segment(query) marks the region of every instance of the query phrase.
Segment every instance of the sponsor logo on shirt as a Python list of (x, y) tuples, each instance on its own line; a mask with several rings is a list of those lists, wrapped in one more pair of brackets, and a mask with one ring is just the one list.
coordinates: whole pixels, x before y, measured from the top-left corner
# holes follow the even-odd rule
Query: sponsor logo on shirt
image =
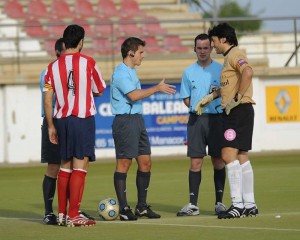
[(228, 79), (225, 81), (220, 83), (221, 87), (223, 87), (229, 85), (229, 80)]

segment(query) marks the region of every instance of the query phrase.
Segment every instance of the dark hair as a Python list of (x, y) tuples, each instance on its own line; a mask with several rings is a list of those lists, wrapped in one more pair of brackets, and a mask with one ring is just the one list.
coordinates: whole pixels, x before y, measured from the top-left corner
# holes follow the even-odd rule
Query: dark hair
[(226, 38), (226, 42), (231, 45), (238, 46), (238, 41), (236, 36), (235, 29), (232, 27), (227, 23), (221, 23), (211, 28), (213, 29), (209, 29), (208, 34), (210, 38), (213, 36), (215, 36), (219, 38)]
[(129, 51), (137, 52), (139, 46), (141, 46), (145, 47), (146, 43), (146, 42), (138, 38), (134, 37), (129, 37), (122, 43), (121, 48), (121, 52), (123, 59), (127, 57)]
[(70, 25), (64, 30), (63, 37), (66, 49), (72, 48), (76, 48), (81, 40), (84, 39), (85, 33), (85, 32), (84, 28), (78, 25)]
[(59, 38), (59, 40), (58, 38), (55, 44), (56, 57), (60, 57), (61, 53), (64, 49), (64, 42), (63, 38)]
[(199, 35), (195, 37), (194, 42), (194, 47), (196, 47), (197, 40), (207, 40), (207, 38), (210, 42), (211, 44), (211, 39), (208, 34), (204, 33), (200, 34)]

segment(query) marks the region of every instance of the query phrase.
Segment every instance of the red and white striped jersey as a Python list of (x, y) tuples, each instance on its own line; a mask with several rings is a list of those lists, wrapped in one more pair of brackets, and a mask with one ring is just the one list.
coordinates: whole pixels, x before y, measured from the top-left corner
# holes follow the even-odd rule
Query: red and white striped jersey
[(45, 76), (45, 84), (43, 90), (45, 92), (52, 89), (56, 95), (56, 99), (54, 111), (54, 118), (64, 118), (72, 115), (81, 118), (86, 118), (96, 114), (96, 109), (94, 101), (93, 93), (102, 93), (106, 87), (106, 85), (98, 68), (94, 59), (78, 52), (73, 54), (64, 54), (58, 59), (48, 65)]

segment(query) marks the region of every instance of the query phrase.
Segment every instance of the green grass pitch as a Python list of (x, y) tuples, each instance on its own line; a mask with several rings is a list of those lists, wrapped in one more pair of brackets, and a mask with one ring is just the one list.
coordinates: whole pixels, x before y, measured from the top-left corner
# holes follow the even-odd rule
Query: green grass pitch
[[(67, 240), (77, 239), (94, 240), (117, 239), (128, 240), (138, 239), (147, 240), (153, 239), (176, 240), (207, 239), (212, 240), (216, 239), (271, 240), (300, 240), (300, 153), (275, 153), (273, 154), (250, 154), (255, 177), (255, 195), (260, 214), (255, 218), (248, 218), (224, 220), (218, 220), (214, 214), (214, 197), (213, 172), (210, 160), (206, 157), (202, 171), (202, 180), (199, 199), (200, 215), (191, 217), (176, 217), (176, 213), (182, 206), (188, 202), (188, 176), (189, 160), (183, 156), (174, 157), (166, 159), (162, 158), (153, 158), (152, 176), (148, 196), (148, 202), (154, 209), (162, 215), (162, 219), (140, 219), (134, 222), (123, 222), (119, 220), (108, 222), (100, 220), (97, 211), (99, 201), (106, 197), (115, 197), (113, 183), (114, 161), (101, 162), (101, 159), (91, 165), (86, 180), (86, 186), (81, 209), (98, 219), (96, 226), (81, 228), (72, 228), (44, 225), (41, 220), (43, 215), (42, 180), (46, 165), (38, 164), (30, 165), (0, 166), (0, 239), (6, 240), (33, 239), (44, 239)], [(127, 187), (127, 195), (130, 206), (134, 208), (136, 204), (136, 192), (135, 183), (136, 163), (134, 162), (128, 174)], [(224, 203), (230, 206), (229, 187), (226, 181)], [(57, 209), (57, 195), (54, 201), (54, 208)]]

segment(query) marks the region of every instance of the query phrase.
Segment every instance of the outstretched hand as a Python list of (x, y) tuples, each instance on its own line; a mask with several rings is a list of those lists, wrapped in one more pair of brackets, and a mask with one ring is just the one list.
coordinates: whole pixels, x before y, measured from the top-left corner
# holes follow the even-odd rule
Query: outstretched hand
[(165, 83), (165, 79), (164, 79), (156, 86), (158, 86), (159, 92), (160, 92), (168, 94), (172, 94), (176, 93), (176, 88), (175, 90), (176, 86), (174, 85), (172, 85)]

